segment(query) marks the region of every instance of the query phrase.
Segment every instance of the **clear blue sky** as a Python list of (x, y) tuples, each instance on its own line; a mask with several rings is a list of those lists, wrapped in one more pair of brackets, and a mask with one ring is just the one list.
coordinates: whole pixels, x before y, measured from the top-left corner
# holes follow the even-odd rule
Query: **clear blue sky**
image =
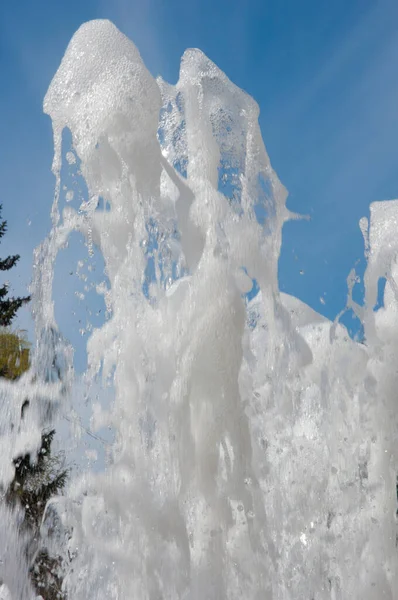
[[(23, 293), (31, 277), (32, 251), (48, 232), (54, 181), (50, 171), (53, 150), (50, 120), (42, 114), (42, 99), (70, 38), (82, 22), (95, 18), (109, 18), (135, 42), (151, 72), (173, 82), (177, 79), (180, 56), (187, 47), (200, 47), (237, 84), (250, 93), (260, 105), (263, 136), (274, 168), (289, 191), (288, 207), (293, 211), (310, 214), (311, 220), (286, 225), (280, 267), (281, 289), (297, 296), (332, 319), (345, 305), (347, 275), (358, 259), (363, 259), (363, 244), (357, 221), (367, 213), (371, 201), (398, 197), (397, 143), (398, 137), (398, 0), (185, 0), (70, 0), (66, 2), (43, 0), (1, 0), (0, 5), (0, 136), (2, 148), (0, 166), (0, 199), (4, 206), (3, 214), (9, 223), (9, 231), (0, 248), (0, 255), (17, 252), (22, 255), (20, 264), (9, 277), (16, 292)], [(65, 263), (56, 292), (62, 296), (67, 288)], [(68, 328), (68, 313), (73, 303), (63, 303), (62, 323)], [(19, 326), (29, 327), (28, 312), (20, 316)]]

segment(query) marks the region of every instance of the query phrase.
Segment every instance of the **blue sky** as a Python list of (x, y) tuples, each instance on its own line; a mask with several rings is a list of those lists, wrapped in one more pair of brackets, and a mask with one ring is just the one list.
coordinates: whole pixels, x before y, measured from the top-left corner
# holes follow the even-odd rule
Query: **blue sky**
[[(54, 180), (50, 171), (53, 151), (50, 121), (42, 112), (42, 99), (72, 35), (82, 22), (95, 18), (109, 18), (135, 42), (151, 72), (173, 82), (177, 79), (180, 58), (186, 47), (200, 47), (233, 81), (252, 95), (260, 105), (263, 136), (274, 168), (289, 191), (288, 207), (294, 211), (311, 215), (311, 221), (292, 222), (285, 227), (283, 249), (280, 262), (280, 284), (282, 289), (297, 296), (331, 319), (345, 306), (347, 274), (359, 259), (359, 271), (363, 270), (363, 244), (357, 221), (368, 212), (370, 202), (398, 197), (397, 143), (398, 137), (398, 3), (394, 0), (240, 0), (91, 0), (62, 2), (46, 0), (2, 0), (0, 4), (0, 130), (2, 149), (0, 165), (0, 200), (10, 228), (0, 248), (0, 256), (14, 252), (22, 254), (21, 262), (9, 277), (16, 293), (24, 293), (31, 276), (33, 249), (48, 232)], [(62, 259), (56, 287), (61, 325), (72, 338), (77, 332), (68, 315), (73, 308), (72, 286), (66, 276), (72, 265)], [(30, 329), (29, 310), (23, 309), (18, 325)]]

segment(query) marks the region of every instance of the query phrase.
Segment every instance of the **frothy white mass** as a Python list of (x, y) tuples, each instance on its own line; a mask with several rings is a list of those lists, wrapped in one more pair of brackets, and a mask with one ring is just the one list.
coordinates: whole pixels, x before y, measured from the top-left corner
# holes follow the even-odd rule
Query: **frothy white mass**
[[(278, 261), (283, 223), (289, 218), (285, 191), (271, 167), (258, 124), (259, 107), (199, 50), (187, 50), (182, 58), (179, 81), (174, 87), (150, 75), (133, 43), (106, 20), (84, 24), (74, 36), (46, 95), (43, 108), (53, 121), (55, 152), (53, 170), (57, 180), (51, 235), (37, 251), (33, 289), (38, 348), (31, 372), (16, 385), (2, 386), (2, 484), (13, 478), (8, 467), (17, 447), (37, 448), (43, 423), (53, 420), (60, 405), (68, 406), (68, 391), (73, 384), (72, 351), (59, 333), (54, 315), (52, 283), (55, 258), (75, 230), (102, 253), (108, 282), (106, 301), (111, 317), (89, 337), (86, 380), (112, 382), (114, 394), (109, 410), (93, 405), (93, 427), (112, 426), (116, 437), (109, 462), (102, 473), (88, 472), (71, 478), (66, 496), (55, 503), (67, 535), (57, 551), (64, 554), (64, 585), (69, 599), (178, 600), (395, 600), (398, 596), (396, 529), (398, 298), (397, 234), (398, 202), (372, 204), (370, 224), (361, 222), (368, 259), (365, 306), (347, 301), (364, 324), (365, 344), (351, 341), (342, 325), (330, 322), (278, 288)], [(68, 128), (89, 194), (77, 211), (70, 203), (59, 213), (62, 131)], [(1, 514), (0, 541), (6, 535), (8, 545), (0, 545), (0, 577), (13, 599), (32, 598), (22, 563), (16, 569), (3, 566), (19, 553), (10, 524), (17, 516)], [(23, 431), (11, 426), (13, 402), (26, 394), (33, 398), (30, 424)], [(375, 313), (379, 277), (387, 278), (383, 307)], [(11, 546), (5, 563), (1, 552)], [(248, 295), (254, 284), (259, 291)]]

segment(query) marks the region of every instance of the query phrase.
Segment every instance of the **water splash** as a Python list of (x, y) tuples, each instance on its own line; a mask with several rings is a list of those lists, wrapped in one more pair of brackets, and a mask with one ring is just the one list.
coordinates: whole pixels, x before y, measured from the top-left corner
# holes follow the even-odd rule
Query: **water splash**
[[(46, 96), (43, 108), (53, 121), (55, 154), (53, 168), (56, 179), (52, 234), (37, 253), (34, 292), (39, 351), (36, 363), (41, 406), (56, 407), (32, 419), (38, 437), (41, 423), (66, 402), (73, 382), (72, 351), (58, 333), (52, 302), (52, 278), (56, 254), (75, 230), (101, 251), (108, 280), (106, 299), (111, 318), (89, 336), (86, 381), (112, 381), (114, 394), (109, 410), (93, 405), (93, 427), (111, 426), (116, 434), (110, 461), (102, 473), (88, 472), (72, 480), (66, 497), (56, 503), (66, 531), (64, 587), (70, 599), (99, 598), (297, 600), (395, 599), (398, 586), (395, 511), (396, 434), (397, 283), (396, 202), (373, 204), (367, 240), (366, 302), (361, 314), (367, 344), (351, 342), (342, 326), (331, 323), (297, 300), (279, 292), (277, 274), (282, 228), (289, 214), (285, 206), (286, 192), (271, 167), (258, 126), (259, 109), (253, 99), (240, 90), (199, 50), (185, 51), (176, 87), (151, 77), (134, 45), (107, 20), (84, 24), (73, 37)], [(59, 206), (62, 133), (68, 127), (89, 195), (77, 211), (69, 203), (61, 213)], [(383, 308), (375, 312), (378, 278), (387, 279)]]

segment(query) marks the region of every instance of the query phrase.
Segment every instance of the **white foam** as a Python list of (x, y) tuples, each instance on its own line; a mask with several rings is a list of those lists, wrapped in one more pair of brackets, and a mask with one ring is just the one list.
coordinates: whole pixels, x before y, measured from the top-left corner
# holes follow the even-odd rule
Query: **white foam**
[[(74, 36), (46, 96), (44, 107), (53, 120), (55, 144), (54, 170), (57, 180), (52, 234), (38, 254), (35, 309), (39, 333), (56, 327), (52, 304), (52, 271), (56, 253), (72, 231), (81, 231), (102, 253), (110, 286), (106, 293), (111, 318), (89, 336), (87, 381), (111, 377), (115, 394), (109, 410), (93, 406), (93, 425), (113, 427), (116, 437), (110, 463), (101, 474), (92, 472), (72, 480), (66, 500), (58, 505), (65, 526), (69, 529), (68, 555), (73, 557), (63, 580), (69, 597), (78, 600), (99, 598), (295, 600), (304, 599), (394, 599), (398, 585), (397, 553), (395, 548), (396, 390), (395, 297), (396, 256), (395, 227), (398, 209), (394, 203), (372, 205), (364, 321), (367, 345), (353, 343), (342, 326), (331, 323), (294, 298), (279, 293), (277, 275), (282, 227), (289, 215), (285, 207), (286, 192), (271, 167), (258, 127), (258, 105), (198, 50), (186, 51), (176, 87), (152, 79), (134, 45), (107, 20), (85, 23)], [(68, 127), (90, 196), (78, 211), (57, 212), (61, 162), (61, 133)], [(373, 314), (378, 277), (388, 277), (384, 311)], [(68, 347), (53, 338), (52, 351), (42, 353), (41, 361)], [(261, 292), (249, 303), (244, 298), (255, 278)], [(111, 210), (96, 211), (99, 195)]]

